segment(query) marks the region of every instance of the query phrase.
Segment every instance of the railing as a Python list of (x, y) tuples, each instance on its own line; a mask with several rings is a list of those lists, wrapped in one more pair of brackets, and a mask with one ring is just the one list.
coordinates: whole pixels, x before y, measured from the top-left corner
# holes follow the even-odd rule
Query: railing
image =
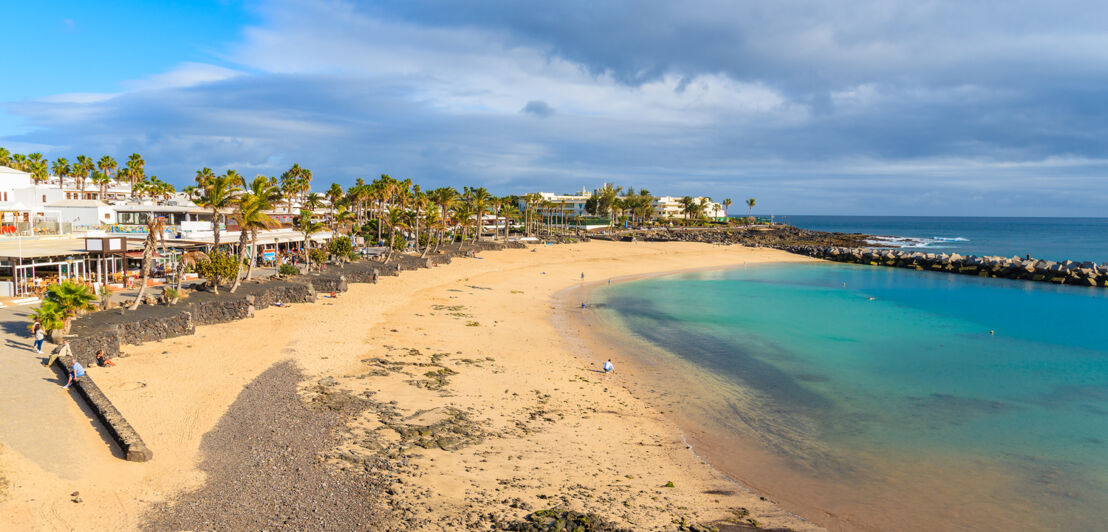
[(0, 236), (26, 236), (55, 235), (72, 233), (74, 228), (72, 223), (66, 222), (66, 223), (50, 220), (39, 220), (41, 221), (29, 222), (20, 221), (14, 222), (3, 222), (0, 226)]

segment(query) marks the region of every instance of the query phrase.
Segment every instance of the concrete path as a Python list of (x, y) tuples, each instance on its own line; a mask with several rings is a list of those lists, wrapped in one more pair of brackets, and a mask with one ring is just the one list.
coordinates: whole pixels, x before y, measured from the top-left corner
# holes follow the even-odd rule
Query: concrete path
[(121, 453), (110, 441), (97, 420), (86, 410), (74, 391), (61, 389), (64, 383), (55, 370), (41, 366), (52, 344), (44, 344), (44, 354), (40, 356), (33, 349), (28, 328), (31, 306), (21, 307), (7, 307), (0, 309), (0, 414), (0, 439), (8, 448), (32, 461), (42, 469), (70, 479), (79, 477), (84, 463)]

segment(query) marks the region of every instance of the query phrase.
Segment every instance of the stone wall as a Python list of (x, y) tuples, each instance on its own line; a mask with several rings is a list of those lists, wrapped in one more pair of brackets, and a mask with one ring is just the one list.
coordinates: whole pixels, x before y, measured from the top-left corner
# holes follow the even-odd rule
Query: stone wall
[[(71, 387), (85, 402), (103, 425), (122, 451), (126, 460), (138, 462), (146, 462), (153, 458), (152, 453), (135, 430), (97, 386), (90, 376), (85, 376), (76, 380)], [(67, 377), (74, 360), (70, 357), (61, 357), (54, 364), (55, 371), (60, 372), (63, 379)]]
[(1015, 257), (1010, 258), (991, 256), (980, 257), (971, 255), (923, 253), (889, 249), (874, 249), (824, 246), (784, 246), (780, 249), (795, 253), (838, 262), (908, 268), (919, 270), (936, 271), (984, 277), (1013, 279), (1083, 286), (1108, 287), (1108, 263), (1098, 264), (1088, 261), (1080, 263), (1072, 261), (1057, 262)]
[(309, 283), (312, 288), (318, 293), (343, 292), (347, 291), (348, 285), (346, 278), (341, 274), (334, 274), (333, 273), (315, 273), (297, 278), (298, 281)]

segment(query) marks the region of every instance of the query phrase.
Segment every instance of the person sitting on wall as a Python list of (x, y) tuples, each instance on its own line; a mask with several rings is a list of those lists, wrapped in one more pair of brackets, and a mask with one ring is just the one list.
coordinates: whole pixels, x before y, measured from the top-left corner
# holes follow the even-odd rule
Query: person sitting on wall
[(56, 348), (46, 362), (41, 365), (49, 367), (52, 363), (59, 358), (72, 355), (68, 340), (63, 340), (60, 346)]
[(63, 389), (68, 389), (76, 380), (81, 378), (85, 376), (85, 371), (82, 365), (78, 362), (74, 361), (72, 366), (69, 370), (68, 375), (68, 379), (67, 383), (63, 387)]

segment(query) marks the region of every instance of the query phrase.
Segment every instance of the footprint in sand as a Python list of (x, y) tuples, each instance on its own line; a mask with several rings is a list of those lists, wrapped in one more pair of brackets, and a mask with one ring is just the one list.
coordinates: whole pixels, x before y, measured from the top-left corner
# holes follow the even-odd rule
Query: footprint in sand
[(118, 384), (113, 388), (123, 391), (132, 391), (141, 389), (147, 387), (146, 383), (136, 381), (134, 382), (127, 382)]

